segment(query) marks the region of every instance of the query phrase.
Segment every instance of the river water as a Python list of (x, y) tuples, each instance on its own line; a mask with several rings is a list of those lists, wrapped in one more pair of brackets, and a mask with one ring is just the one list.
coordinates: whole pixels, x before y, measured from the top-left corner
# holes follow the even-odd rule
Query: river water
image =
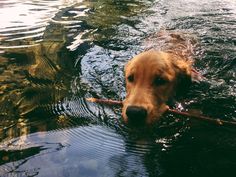
[(122, 122), (120, 107), (111, 107), (87, 102), (85, 98), (91, 97), (106, 98), (121, 100), (125, 98), (125, 88), (123, 70), (125, 63), (136, 54), (145, 49), (145, 40), (154, 33), (164, 29), (188, 34), (194, 37), (198, 43), (198, 47), (195, 57), (195, 67), (206, 79), (199, 83), (193, 84), (189, 89), (172, 107), (186, 111), (192, 111), (216, 118), (229, 121), (236, 121), (236, 1), (232, 0), (131, 0), (98, 0), (94, 1), (76, 0), (1, 0), (0, 4), (0, 177), (14, 176), (71, 177), (77, 176), (84, 177), (129, 177), (136, 176), (165, 177), (186, 176), (197, 177), (234, 176), (236, 164), (236, 127), (222, 126), (172, 115), (164, 115), (161, 121), (151, 127), (135, 128), (129, 127)]

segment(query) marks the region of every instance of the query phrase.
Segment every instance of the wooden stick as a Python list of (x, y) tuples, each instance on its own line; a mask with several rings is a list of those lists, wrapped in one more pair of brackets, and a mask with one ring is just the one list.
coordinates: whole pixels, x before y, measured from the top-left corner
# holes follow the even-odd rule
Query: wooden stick
[(113, 106), (117, 105), (118, 106), (122, 106), (123, 105), (122, 101), (112, 100), (108, 99), (104, 99), (92, 98), (86, 98), (87, 101), (97, 103), (109, 105)]
[[(166, 111), (169, 113), (170, 113), (187, 117), (205, 121), (217, 124), (218, 125), (231, 125), (236, 126), (236, 122), (232, 121), (228, 121), (222, 120), (218, 118), (211, 118), (206, 116), (193, 114), (186, 112), (179, 111), (174, 109), (170, 109), (170, 108)], [(106, 99), (89, 98), (85, 99), (90, 102), (98, 103), (103, 104), (104, 104), (112, 106), (122, 106), (123, 104), (123, 102), (121, 101)]]
[(196, 119), (201, 120), (202, 120), (214, 123), (218, 125), (232, 125), (236, 126), (236, 122), (230, 121), (220, 120), (222, 119), (216, 118), (211, 118), (206, 116), (200, 115), (191, 114), (187, 112), (178, 111), (178, 110), (168, 108), (170, 109), (166, 110), (170, 113), (176, 114), (177, 115), (181, 115), (187, 117)]

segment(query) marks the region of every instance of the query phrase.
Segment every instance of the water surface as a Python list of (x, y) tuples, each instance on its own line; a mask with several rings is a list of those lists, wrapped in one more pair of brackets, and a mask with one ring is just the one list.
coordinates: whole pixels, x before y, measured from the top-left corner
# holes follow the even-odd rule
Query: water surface
[(165, 115), (159, 123), (150, 128), (129, 128), (121, 121), (121, 111), (119, 107), (109, 107), (88, 102), (84, 99), (88, 97), (109, 98), (120, 100), (125, 98), (125, 90), (123, 68), (126, 62), (133, 56), (146, 48), (144, 41), (150, 36), (163, 29), (187, 33), (198, 41), (198, 48), (195, 57), (195, 66), (207, 79), (197, 84), (193, 84), (187, 93), (173, 105), (186, 111), (193, 110), (212, 117), (230, 121), (236, 121), (236, 83), (235, 79), (236, 75), (236, 2), (229, 0), (174, 0), (170, 1), (160, 0), (128, 0), (110, 1), (100, 0), (96, 1), (58, 0), (6, 0), (0, 2), (0, 145), (0, 176), (55, 176), (59, 177), (72, 176), (97, 177), (106, 176), (154, 176), (168, 177), (179, 176), (233, 176), (236, 165), (236, 127), (224, 127), (171, 115)]

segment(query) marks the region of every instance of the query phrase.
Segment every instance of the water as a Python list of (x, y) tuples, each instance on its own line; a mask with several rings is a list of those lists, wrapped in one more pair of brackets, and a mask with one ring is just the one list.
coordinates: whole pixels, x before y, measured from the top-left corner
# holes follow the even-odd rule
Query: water
[(23, 1), (17, 0), (0, 1), (0, 119), (0, 176), (63, 176), (82, 176), (86, 177), (95, 176), (154, 176), (168, 177), (173, 176), (234, 176), (236, 164), (236, 146), (235, 127), (222, 127), (171, 115), (165, 115), (160, 123), (149, 128), (129, 128), (121, 121), (121, 111), (119, 107), (108, 107), (88, 102), (84, 99), (88, 97), (110, 98), (120, 100), (125, 98), (123, 67), (127, 61), (146, 47), (144, 41), (154, 33), (162, 29), (173, 30), (190, 34), (196, 38), (199, 44), (195, 58), (195, 66), (207, 79), (201, 83), (192, 85), (188, 92), (181, 100), (177, 100), (176, 106), (181, 105), (184, 110), (193, 110), (209, 116), (216, 117), (230, 121), (236, 121), (236, 83), (235, 79), (236, 73), (236, 2), (231, 0), (211, 0), (207, 1), (199, 0), (175, 0), (169, 1), (159, 0), (151, 0), (147, 1), (137, 0), (108, 1), (46, 0)]

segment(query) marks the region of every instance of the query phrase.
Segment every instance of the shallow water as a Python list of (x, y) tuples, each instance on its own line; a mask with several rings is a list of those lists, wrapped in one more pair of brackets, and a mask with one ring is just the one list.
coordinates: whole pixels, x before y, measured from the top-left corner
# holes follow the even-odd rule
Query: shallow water
[(207, 79), (197, 84), (193, 84), (189, 90), (173, 107), (200, 112), (206, 115), (224, 120), (236, 121), (236, 80), (236, 2), (231, 0), (175, 0), (169, 1), (159, 0), (141, 1), (143, 0), (97, 1), (59, 0), (33, 0), (29, 1), (11, 0), (0, 1), (0, 119), (0, 176), (82, 176), (86, 177), (95, 176), (162, 176), (231, 176), (235, 175), (236, 159), (236, 127), (224, 127), (171, 115), (165, 115), (159, 123), (149, 128), (129, 128), (121, 121), (121, 111), (119, 107), (109, 107), (87, 102), (85, 98), (90, 97), (109, 98), (121, 100), (125, 97), (123, 70), (125, 63), (136, 54), (145, 49), (145, 39), (162, 29), (172, 30), (190, 34), (198, 41), (198, 47), (195, 57), (195, 66)]

